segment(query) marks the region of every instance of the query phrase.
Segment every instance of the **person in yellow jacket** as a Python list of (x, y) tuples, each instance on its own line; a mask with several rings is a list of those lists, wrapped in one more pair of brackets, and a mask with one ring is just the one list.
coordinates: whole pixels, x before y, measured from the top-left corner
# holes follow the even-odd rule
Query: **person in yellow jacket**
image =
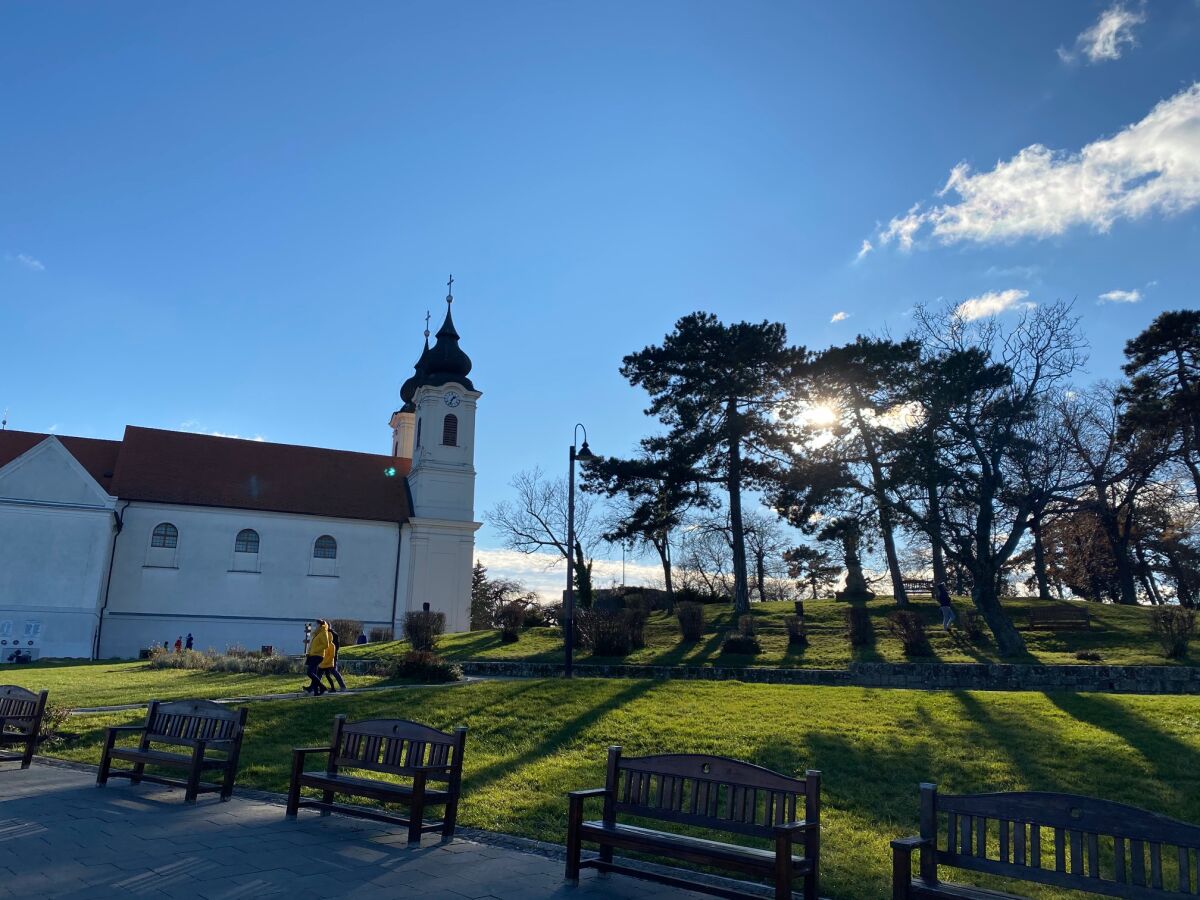
[(328, 623), (324, 620), (318, 620), (316, 630), (312, 637), (306, 650), (305, 667), (311, 683), (304, 687), (304, 691), (319, 697), (325, 690), (321, 682), (320, 669), (327, 667), (324, 662), (329, 659), (329, 666), (332, 666), (334, 648), (329, 633)]

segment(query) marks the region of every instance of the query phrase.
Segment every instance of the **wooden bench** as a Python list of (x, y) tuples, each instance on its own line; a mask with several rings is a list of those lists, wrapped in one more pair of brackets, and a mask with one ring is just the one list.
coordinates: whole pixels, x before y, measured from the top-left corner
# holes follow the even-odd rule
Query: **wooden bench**
[[(939, 881), (938, 866), (947, 866), (1023, 882), (1043, 884), (1093, 894), (1145, 900), (1192, 897), (1200, 893), (1196, 861), (1200, 848), (1200, 827), (1137, 808), (1105, 800), (1055, 793), (1016, 792), (950, 796), (938, 795), (935, 784), (920, 785), (920, 837), (893, 841), (893, 900), (928, 898), (959, 898), (963, 900), (1019, 900), (1021, 896)], [(920, 853), (919, 875), (913, 878), (911, 860), (914, 850)]]
[[(676, 754), (623, 758), (619, 745), (609, 748), (605, 788), (569, 792), (566, 879), (577, 880), (580, 868), (595, 868), (731, 898), (754, 897), (758, 894), (698, 884), (687, 871), (677, 876), (656, 873), (613, 862), (613, 849), (618, 848), (768, 878), (774, 883), (776, 899), (791, 898), (793, 879), (803, 878), (804, 900), (817, 900), (819, 883), (820, 809), (820, 772), (808, 770), (804, 779), (792, 778), (756, 765), (719, 756)], [(769, 840), (770, 849), (722, 842), (619, 822), (618, 816), (627, 816)], [(603, 819), (592, 822), (583, 820), (584, 802), (591, 798), (603, 799)], [(599, 844), (599, 859), (580, 860), (583, 841)]]
[(935, 585), (933, 581), (904, 579), (902, 585), (906, 595), (923, 595), (934, 596)]
[[(333, 811), (408, 827), (408, 842), (418, 844), (424, 831), (440, 831), (445, 839), (453, 836), (461, 790), (462, 759), (467, 729), (461, 726), (451, 734), (408, 720), (382, 719), (348, 722), (343, 714), (334, 717), (332, 743), (327, 747), (295, 748), (286, 815), (295, 817), (300, 807), (320, 809), (326, 815)], [(335, 793), (402, 804), (408, 808), (408, 818), (334, 803)], [(345, 769), (366, 771), (411, 778), (411, 785), (347, 774)], [(305, 758), (311, 754), (327, 754), (327, 768), (321, 772), (304, 772)], [(445, 807), (442, 821), (424, 822), (425, 808), (431, 805)], [(301, 787), (317, 788), (323, 792), (321, 801), (301, 798)], [(429, 789), (428, 782), (444, 783), (445, 789)]]
[(36, 749), (48, 695), (46, 690), (36, 693), (15, 685), (0, 686), (0, 747), (24, 744), (24, 749), (19, 753), (0, 751), (0, 761), (20, 761), (22, 770), (29, 767)]
[(1032, 607), (1028, 612), (1029, 629), (1050, 630), (1088, 629), (1090, 624), (1090, 617), (1087, 609), (1071, 606)]
[[(232, 793), (247, 717), (247, 708), (234, 709), (206, 700), (182, 700), (170, 702), (151, 701), (144, 725), (108, 727), (97, 780), (99, 786), (105, 785), (109, 777), (126, 777), (134, 784), (144, 781), (185, 788), (185, 802), (194, 803), (199, 793), (219, 791), (221, 800), (227, 801)], [(188, 770), (186, 781), (144, 773), (147, 765)], [(116, 744), (118, 736), (141, 734), (137, 747), (123, 747)], [(220, 783), (201, 782), (202, 772), (213, 770), (222, 774)], [(111, 769), (113, 759), (133, 763), (131, 769)], [(189, 748), (190, 752), (184, 753), (161, 749), (162, 745)]]

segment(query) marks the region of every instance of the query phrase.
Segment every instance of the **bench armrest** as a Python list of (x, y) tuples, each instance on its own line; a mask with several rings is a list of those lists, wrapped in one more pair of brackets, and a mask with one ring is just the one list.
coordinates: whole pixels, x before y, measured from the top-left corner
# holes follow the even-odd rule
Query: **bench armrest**
[(929, 845), (929, 841), (923, 837), (916, 836), (892, 840), (891, 845), (893, 851), (905, 852), (910, 854), (916, 850)]
[(140, 725), (110, 726), (106, 730), (111, 733), (117, 733), (128, 732), (126, 733), (140, 732), (145, 730), (144, 724)]
[(333, 748), (326, 746), (324, 747), (313, 747), (293, 748), (292, 752), (295, 755), (303, 755), (319, 753), (331, 753)]
[(812, 828), (819, 827), (817, 822), (808, 822), (804, 820), (796, 821), (774, 825), (774, 830), (776, 835), (785, 834), (792, 834)]
[(568, 798), (573, 801), (580, 802), (586, 799), (603, 797), (607, 796), (609, 792), (607, 788), (593, 788), (568, 792)]

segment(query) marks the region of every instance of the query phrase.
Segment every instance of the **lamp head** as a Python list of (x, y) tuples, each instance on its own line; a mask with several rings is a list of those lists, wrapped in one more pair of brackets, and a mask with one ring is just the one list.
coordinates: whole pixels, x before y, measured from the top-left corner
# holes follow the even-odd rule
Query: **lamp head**
[(588, 443), (585, 439), (576, 455), (576, 459), (585, 461), (595, 459), (596, 455), (590, 450)]

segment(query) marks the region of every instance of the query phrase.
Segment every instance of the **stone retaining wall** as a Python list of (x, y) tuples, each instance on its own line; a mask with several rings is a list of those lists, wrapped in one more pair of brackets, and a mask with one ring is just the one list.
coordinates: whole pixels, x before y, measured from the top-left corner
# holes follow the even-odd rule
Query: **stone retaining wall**
[[(691, 667), (585, 663), (574, 666), (577, 677), (715, 680), (735, 680), (752, 683), (956, 690), (1040, 691), (1045, 690), (1088, 691), (1145, 694), (1200, 694), (1200, 667), (1161, 666), (896, 663), (853, 663), (846, 669), (824, 669), (752, 667)], [(562, 665), (549, 663), (489, 660), (474, 660), (459, 663), (467, 676), (545, 678), (562, 676)], [(343, 660), (340, 664), (344, 671), (367, 671), (373, 660)]]

